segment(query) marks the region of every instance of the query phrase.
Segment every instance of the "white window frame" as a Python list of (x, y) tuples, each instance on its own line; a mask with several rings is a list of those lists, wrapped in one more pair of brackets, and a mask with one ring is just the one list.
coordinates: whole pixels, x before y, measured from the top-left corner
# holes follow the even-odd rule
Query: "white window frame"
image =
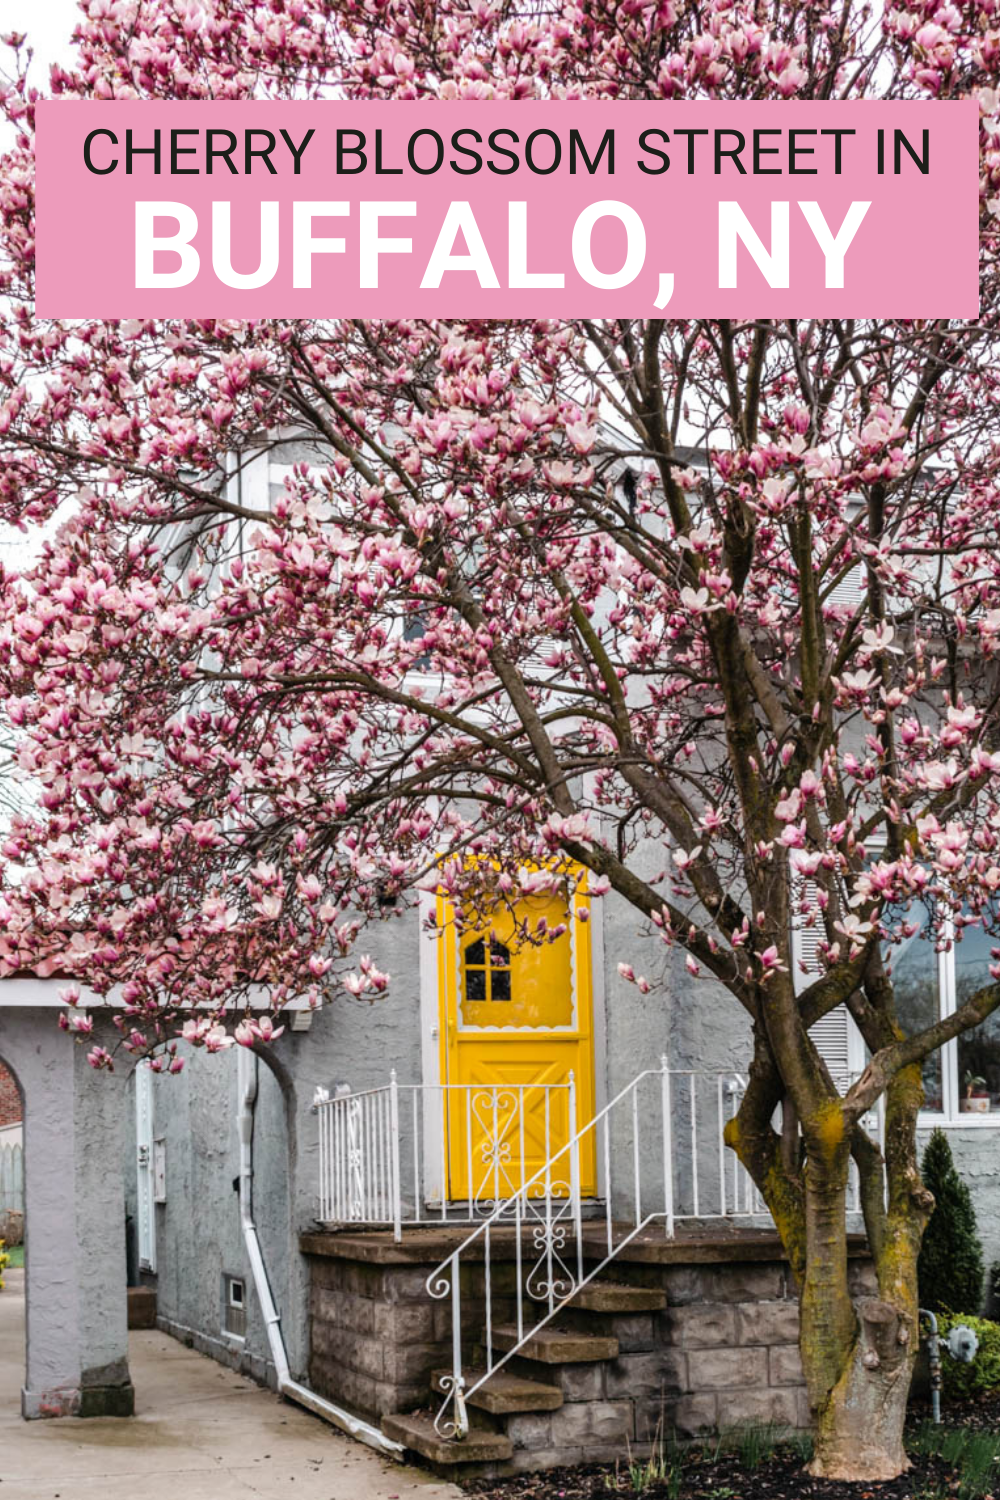
[[(961, 1089), (958, 1074), (958, 1038), (953, 1038), (940, 1049), (942, 1077), (942, 1112), (921, 1110), (918, 1119), (918, 1130), (929, 1130), (936, 1127), (948, 1130), (964, 1129), (1000, 1129), (1000, 1110), (986, 1113), (960, 1112)], [(945, 928), (946, 946), (938, 955), (939, 1005), (939, 1017), (943, 1019), (955, 1013), (957, 1002), (954, 931), (950, 918)]]
[[(968, 1129), (1000, 1129), (1000, 1110), (982, 1114), (960, 1111), (960, 1086), (958, 1076), (958, 1038), (946, 1042), (939, 1050), (941, 1059), (942, 1108), (940, 1112), (920, 1109), (916, 1128), (923, 1132), (938, 1128), (947, 1130)], [(953, 923), (949, 917), (944, 926), (944, 948), (937, 953), (938, 977), (938, 1018), (943, 1019), (953, 1014), (957, 1004), (955, 972), (955, 948)], [(869, 853), (877, 856), (885, 845), (881, 839), (871, 839), (868, 845)], [(858, 1032), (857, 1039), (861, 1046), (862, 1068), (867, 1060), (867, 1050)]]
[[(1000, 1109), (988, 1113), (960, 1112), (961, 1089), (958, 1074), (958, 1038), (953, 1038), (940, 1047), (942, 1111), (920, 1110), (916, 1127), (923, 1132), (938, 1128), (947, 1130), (984, 1129), (1000, 1129)], [(953, 1014), (957, 1007), (954, 930), (950, 917), (944, 927), (945, 946), (936, 954), (938, 979), (938, 1019), (944, 1019)]]

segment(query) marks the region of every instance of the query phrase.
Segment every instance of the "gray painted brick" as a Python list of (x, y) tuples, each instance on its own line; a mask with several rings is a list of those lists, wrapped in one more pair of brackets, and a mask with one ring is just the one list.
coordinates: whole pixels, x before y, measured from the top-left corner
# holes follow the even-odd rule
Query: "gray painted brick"
[(383, 1353), (384, 1376), (387, 1380), (402, 1384), (424, 1378), (428, 1385), (433, 1370), (439, 1366), (442, 1360), (442, 1350), (440, 1345), (432, 1343), (414, 1343), (400, 1346), (385, 1346)]
[(709, 1349), (693, 1350), (688, 1353), (688, 1381), (691, 1390), (728, 1390), (742, 1388), (766, 1388), (768, 1381), (768, 1350), (761, 1348), (740, 1348), (736, 1349)]
[(688, 1360), (701, 1358), (701, 1354), (688, 1356), (676, 1348), (665, 1348), (652, 1352), (623, 1355), (606, 1366), (605, 1386), (609, 1397), (659, 1398), (664, 1395), (680, 1394), (688, 1389)]
[(694, 1437), (700, 1434), (715, 1430), (718, 1418), (718, 1397), (713, 1393), (704, 1392), (682, 1396), (672, 1408), (672, 1426), (680, 1437)]
[(414, 1342), (430, 1342), (435, 1336), (433, 1303), (426, 1302), (413, 1304), (395, 1303), (377, 1303), (374, 1310), (374, 1332), (381, 1339), (396, 1344), (408, 1344)]
[(662, 1397), (661, 1399), (637, 1399), (634, 1403), (635, 1438), (638, 1444), (664, 1442), (668, 1441), (674, 1429), (674, 1403)]
[[(599, 1400), (605, 1396), (606, 1376), (611, 1366), (603, 1361), (589, 1365), (583, 1364), (565, 1365), (552, 1373), (561, 1390), (565, 1402), (577, 1402)], [(537, 1379), (537, 1365), (535, 1371)], [(546, 1377), (550, 1377), (547, 1370)]]
[(797, 1303), (788, 1301), (774, 1302), (766, 1301), (739, 1305), (736, 1309), (736, 1341), (742, 1345), (764, 1345), (796, 1343), (799, 1335), (799, 1311)]
[(370, 1377), (348, 1369), (341, 1362), (314, 1355), (310, 1365), (311, 1384), (317, 1393), (339, 1404), (344, 1404), (353, 1410), (371, 1415), (379, 1414), (378, 1397), (379, 1383)]
[(353, 1371), (378, 1379), (384, 1375), (383, 1345), (378, 1340), (338, 1329), (324, 1323), (316, 1323), (313, 1327), (313, 1352), (319, 1356), (338, 1361)]
[(668, 1298), (668, 1305), (677, 1306), (704, 1301), (707, 1295), (706, 1278), (711, 1268), (696, 1266), (673, 1265), (664, 1268), (662, 1282)]
[(662, 1325), (669, 1340), (680, 1347), (687, 1349), (730, 1347), (737, 1341), (737, 1310), (734, 1306), (725, 1304), (702, 1304), (673, 1309), (662, 1316)]
[(534, 1451), (553, 1447), (553, 1439), (550, 1413), (525, 1413), (508, 1416), (505, 1421), (504, 1429), (516, 1449)]
[(761, 1300), (783, 1300), (788, 1294), (785, 1265), (780, 1262), (755, 1264), (751, 1263), (733, 1263), (706, 1268), (705, 1300), (716, 1302), (755, 1302)]
[(657, 1341), (653, 1314), (632, 1314), (602, 1319), (602, 1324), (610, 1335), (617, 1340), (620, 1350), (624, 1352), (653, 1349)]
[(631, 1401), (571, 1403), (550, 1415), (553, 1442), (558, 1446), (590, 1448), (597, 1444), (626, 1440), (634, 1435), (633, 1407)]
[[(515, 1450), (510, 1460), (498, 1467), (494, 1475), (472, 1475), (468, 1477), (506, 1477), (511, 1474), (532, 1473), (564, 1466), (575, 1459), (568, 1458), (566, 1450), (560, 1447), (546, 1450)], [(623, 1445), (620, 1441), (604, 1444), (588, 1445), (585, 1451), (586, 1463), (619, 1464), (623, 1458)], [(640, 1451), (632, 1450), (635, 1457), (646, 1456)], [(579, 1462), (580, 1453), (574, 1455)]]
[(379, 1305), (371, 1299), (348, 1295), (329, 1289), (321, 1289), (314, 1307), (314, 1316), (330, 1325), (358, 1333), (370, 1335), (375, 1329), (376, 1309)]
[(769, 1351), (769, 1380), (772, 1387), (801, 1385), (804, 1379), (799, 1348), (795, 1345), (773, 1346)]
[(384, 1269), (384, 1294), (389, 1301), (395, 1303), (411, 1303), (424, 1304), (429, 1300), (426, 1284), (427, 1270), (417, 1267), (406, 1267), (394, 1266)]
[(782, 1390), (740, 1389), (719, 1398), (719, 1421), (728, 1427), (762, 1423), (773, 1423), (780, 1426), (794, 1427), (798, 1425), (799, 1407), (796, 1390)]

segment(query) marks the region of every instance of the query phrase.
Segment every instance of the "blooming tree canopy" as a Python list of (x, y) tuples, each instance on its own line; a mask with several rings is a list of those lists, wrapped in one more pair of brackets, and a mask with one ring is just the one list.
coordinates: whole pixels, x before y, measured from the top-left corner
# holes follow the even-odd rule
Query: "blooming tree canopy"
[[(819, 1424), (818, 1471), (878, 1479), (900, 1471), (902, 1413), (917, 1339), (915, 1259), (927, 1210), (913, 1148), (922, 1058), (1000, 1003), (994, 984), (915, 1036), (902, 1032), (893, 999), (892, 949), (926, 907), (941, 938), (971, 922), (995, 930), (1000, 879), (1000, 561), (995, 544), (1000, 482), (996, 278), (1000, 21), (995, 2), (868, 6), (586, 3), (547, 10), (467, 0), (370, 5), (338, 0), (92, 0), (82, 8), (76, 67), (51, 74), (57, 97), (699, 98), (975, 97), (981, 106), (981, 314), (978, 321), (724, 320), (597, 322), (53, 322), (33, 314), (32, 128), (36, 97), (19, 37), (3, 104), (18, 133), (0, 184), (0, 276), (9, 314), (0, 333), (0, 515), (26, 531), (46, 528), (33, 565), (0, 578), (0, 689), (33, 799), (2, 842), (0, 956), (6, 969), (68, 974), (101, 994), (120, 993), (123, 1046), (172, 1058), (178, 1031), (212, 1049), (228, 1044), (221, 1008), (254, 990), (272, 999), (380, 994), (388, 980), (356, 941), (390, 895), (421, 883), (445, 887), (469, 924), (521, 890), (588, 875), (590, 892), (615, 889), (690, 969), (725, 986), (754, 1030), (752, 1082), (729, 1138), (766, 1197), (802, 1288), (803, 1361)], [(857, 1161), (882, 1313), (854, 1306), (847, 1291), (844, 1197), (850, 1157)], [(808, 1032), (839, 1003), (847, 1003), (872, 1056), (864, 1075), (841, 1098)], [(790, 933), (796, 920), (817, 927), (823, 970), (796, 982)], [(888, 1125), (885, 1158), (860, 1123), (884, 1094)], [(801, 1128), (805, 1160), (770, 1125), (779, 1103)], [(280, 484), (252, 484), (263, 454), (288, 467)], [(244, 1021), (243, 1041), (274, 1028)]]

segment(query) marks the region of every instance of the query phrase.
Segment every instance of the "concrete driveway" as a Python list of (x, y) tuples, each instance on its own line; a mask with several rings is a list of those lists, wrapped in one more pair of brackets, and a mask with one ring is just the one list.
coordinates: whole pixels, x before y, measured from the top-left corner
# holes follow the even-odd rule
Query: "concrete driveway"
[(413, 1469), (392, 1464), (298, 1408), (156, 1331), (130, 1334), (130, 1364), (136, 1391), (137, 1415), (131, 1419), (100, 1418), (23, 1422), (19, 1410), (24, 1341), (24, 1271), (7, 1271), (0, 1299), (0, 1500), (164, 1500), (390, 1500), (461, 1500), (460, 1490)]

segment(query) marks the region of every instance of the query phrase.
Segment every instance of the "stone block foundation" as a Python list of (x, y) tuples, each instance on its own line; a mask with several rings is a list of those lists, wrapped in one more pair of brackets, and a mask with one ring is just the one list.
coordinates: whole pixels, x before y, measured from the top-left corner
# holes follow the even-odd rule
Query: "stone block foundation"
[[(810, 1416), (799, 1356), (797, 1295), (789, 1269), (774, 1235), (760, 1234), (670, 1241), (652, 1236), (636, 1241), (602, 1273), (602, 1280), (663, 1291), (667, 1299), (664, 1312), (585, 1316), (586, 1332), (617, 1340), (618, 1356), (585, 1363), (546, 1364), (517, 1355), (504, 1367), (509, 1373), (559, 1388), (559, 1409), (514, 1413), (495, 1420), (512, 1444), (511, 1459), (492, 1468), (499, 1474), (622, 1457), (629, 1449), (638, 1456), (659, 1437), (689, 1439), (752, 1423), (770, 1423), (791, 1429), (808, 1427)], [(311, 1385), (318, 1392), (375, 1422), (392, 1413), (435, 1410), (440, 1399), (431, 1392), (431, 1374), (451, 1364), (451, 1300), (435, 1301), (425, 1289), (428, 1276), (459, 1242), (453, 1235), (415, 1231), (398, 1245), (382, 1233), (308, 1234), (301, 1241), (310, 1266)], [(467, 1266), (463, 1286), (464, 1345), (470, 1366), (484, 1328), (482, 1267)], [(512, 1297), (507, 1320), (513, 1322), (513, 1264), (493, 1245), (494, 1324), (503, 1322), (503, 1298), (497, 1298), (497, 1284)], [(851, 1245), (856, 1290), (871, 1289), (874, 1275), (863, 1244)], [(584, 1312), (564, 1311), (556, 1325), (567, 1330), (583, 1326)]]

